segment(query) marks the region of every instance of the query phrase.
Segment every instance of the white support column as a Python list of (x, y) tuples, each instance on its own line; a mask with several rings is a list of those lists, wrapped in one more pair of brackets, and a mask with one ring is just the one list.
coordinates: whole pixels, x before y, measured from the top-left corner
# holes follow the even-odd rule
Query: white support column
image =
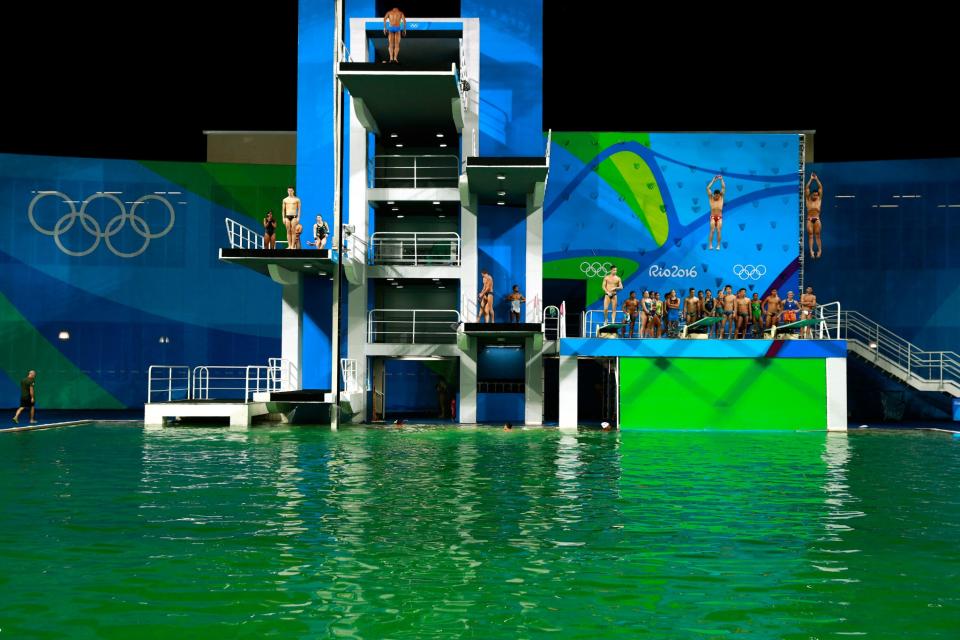
[(298, 273), (287, 272), (292, 275), (293, 284), (284, 283), (282, 287), (281, 340), (281, 357), (290, 363), (290, 390), (296, 390), (302, 389), (302, 372), (303, 352), (302, 346), (303, 330), (303, 310), (302, 275)]
[(460, 229), (461, 239), (461, 258), (462, 262), (460, 283), (461, 305), (460, 311), (462, 320), (466, 322), (477, 322), (477, 295), (479, 291), (478, 280), (478, 222), (477, 218), (478, 204), (476, 196), (470, 196), (466, 191), (465, 183), (466, 177), (461, 176), (461, 208)]
[(528, 194), (527, 199), (525, 256), (526, 268), (526, 280), (524, 292), (527, 302), (525, 306), (525, 322), (532, 323), (538, 323), (542, 320), (540, 313), (543, 307), (542, 259), (543, 255), (543, 217), (542, 198), (538, 200), (533, 194)]
[(827, 431), (847, 431), (847, 365), (846, 358), (826, 358), (826, 395)]
[[(355, 227), (353, 236), (368, 244), (370, 232), (369, 226), (368, 179), (368, 134), (352, 106), (349, 110), (349, 155), (345, 160), (348, 173), (348, 190), (345, 195), (349, 214), (349, 223)], [(347, 336), (347, 352), (342, 357), (354, 359), (357, 364), (357, 379), (365, 392), (367, 385), (367, 365), (366, 350), (368, 298), (368, 280), (365, 272), (359, 283), (347, 283), (348, 315), (346, 328)], [(361, 62), (366, 61), (367, 51), (366, 32), (362, 21), (351, 20), (351, 54), (354, 60)], [(366, 392), (353, 396), (357, 401), (351, 406), (356, 412), (353, 422), (366, 421)]]
[(559, 429), (564, 430), (576, 430), (578, 425), (578, 361), (576, 356), (568, 356), (560, 355), (559, 360)]
[(528, 425), (543, 425), (543, 387), (542, 334), (525, 337), (525, 395), (524, 400), (525, 414), (524, 423)]
[(460, 360), (460, 397), (458, 410), (461, 424), (468, 424), (477, 422), (477, 340), (469, 340), (467, 348), (461, 347)]

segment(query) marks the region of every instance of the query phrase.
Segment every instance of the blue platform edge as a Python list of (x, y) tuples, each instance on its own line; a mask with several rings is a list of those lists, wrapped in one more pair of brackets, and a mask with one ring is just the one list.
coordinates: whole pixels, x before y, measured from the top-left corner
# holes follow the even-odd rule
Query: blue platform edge
[[(440, 22), (418, 21), (408, 21), (405, 28), (409, 31), (462, 31), (463, 27), (463, 22)], [(384, 26), (384, 22), (381, 20), (377, 21), (369, 21), (365, 23), (365, 30), (372, 31), (383, 30)]]
[[(560, 340), (560, 355), (594, 357), (737, 358), (845, 358), (847, 354), (847, 345), (845, 340), (706, 340), (565, 338)], [(955, 420), (957, 409), (956, 404), (954, 408)]]

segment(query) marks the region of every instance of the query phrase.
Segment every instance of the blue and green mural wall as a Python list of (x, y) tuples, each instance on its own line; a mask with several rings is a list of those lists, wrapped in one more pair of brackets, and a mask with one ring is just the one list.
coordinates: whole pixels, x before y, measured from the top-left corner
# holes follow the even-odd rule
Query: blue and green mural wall
[(37, 370), (38, 408), (90, 409), (139, 407), (146, 399), (148, 365), (259, 364), (280, 353), (280, 288), (263, 275), (218, 261), (218, 248), (228, 246), (224, 221), (229, 217), (257, 231), (268, 208), (277, 211), (287, 186), (295, 183), (294, 167), (133, 161), (0, 155), (0, 368), (0, 406), (11, 406), (19, 400), (18, 382), (30, 368)]

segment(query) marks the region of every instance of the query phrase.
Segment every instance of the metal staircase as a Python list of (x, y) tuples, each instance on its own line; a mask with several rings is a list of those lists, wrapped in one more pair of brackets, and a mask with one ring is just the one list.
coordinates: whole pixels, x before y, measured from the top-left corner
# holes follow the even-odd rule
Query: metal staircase
[(960, 396), (960, 355), (951, 351), (925, 351), (856, 311), (841, 311), (838, 304), (836, 310), (825, 308), (821, 311), (825, 326), (838, 328), (840, 338), (847, 341), (848, 351), (857, 355), (893, 377), (918, 390), (943, 392), (955, 398)]

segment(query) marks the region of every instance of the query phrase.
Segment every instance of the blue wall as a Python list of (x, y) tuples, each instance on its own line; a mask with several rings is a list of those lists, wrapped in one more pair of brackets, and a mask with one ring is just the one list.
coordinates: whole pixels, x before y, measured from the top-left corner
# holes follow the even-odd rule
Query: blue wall
[(523, 347), (497, 347), (483, 346), (478, 350), (477, 373), (477, 380), (482, 381), (494, 381), (498, 380), (523, 381), (525, 376), (525, 363)]
[[(16, 402), (18, 381), (26, 368), (37, 368), (43, 408), (112, 408), (141, 406), (146, 397), (147, 369), (151, 364), (197, 365), (202, 364), (233, 365), (266, 364), (267, 358), (279, 356), (279, 288), (269, 279), (250, 270), (219, 262), (216, 251), (227, 244), (224, 220), (230, 217), (256, 229), (264, 209), (279, 204), (293, 168), (252, 167), (190, 163), (144, 163), (132, 161), (0, 155), (0, 338), (0, 407)], [(71, 207), (88, 215), (70, 220)], [(49, 232), (59, 225), (60, 246)], [(98, 192), (115, 192), (116, 199), (97, 196)], [(59, 331), (69, 331), (70, 340), (58, 340)], [(139, 205), (133, 204), (143, 196), (152, 196)], [(43, 195), (52, 189), (64, 195)], [(154, 235), (147, 243), (142, 234)]]
[[(494, 280), (495, 303), (494, 308), (496, 322), (509, 322), (509, 302), (504, 300), (504, 296), (511, 292), (513, 284), (518, 284), (521, 292), (525, 293), (525, 275), (526, 255), (525, 251), (526, 229), (525, 210), (513, 207), (481, 206), (478, 213), (478, 269), (486, 268)], [(477, 273), (478, 284), (482, 284), (482, 275)]]
[(451, 364), (412, 360), (393, 360), (386, 360), (385, 383), (385, 410), (388, 416), (394, 418), (413, 414), (435, 419), (439, 414), (439, 406), (436, 386), (440, 379), (445, 379), (447, 386), (447, 403), (457, 390), (453, 379), (446, 379), (445, 373), (453, 370)]
[(480, 17), (480, 41), (481, 45), (480, 78), (482, 86), (480, 93), (480, 155), (543, 155), (545, 146), (542, 124), (542, 68), (543, 48), (542, 31), (543, 17), (542, 2), (538, 0), (519, 2), (508, 0), (462, 0), (461, 15), (466, 18)]
[(477, 394), (477, 422), (501, 422), (510, 421), (520, 425), (524, 422), (524, 393), (488, 393), (482, 392)]
[[(960, 159), (843, 163), (819, 163), (808, 167), (822, 179), (826, 196), (822, 216), (823, 257), (805, 261), (805, 283), (814, 287), (820, 302), (839, 300), (844, 308), (858, 311), (927, 350), (957, 350), (960, 345), (960, 249), (956, 246), (960, 235)], [(902, 198), (903, 194), (920, 198)]]

